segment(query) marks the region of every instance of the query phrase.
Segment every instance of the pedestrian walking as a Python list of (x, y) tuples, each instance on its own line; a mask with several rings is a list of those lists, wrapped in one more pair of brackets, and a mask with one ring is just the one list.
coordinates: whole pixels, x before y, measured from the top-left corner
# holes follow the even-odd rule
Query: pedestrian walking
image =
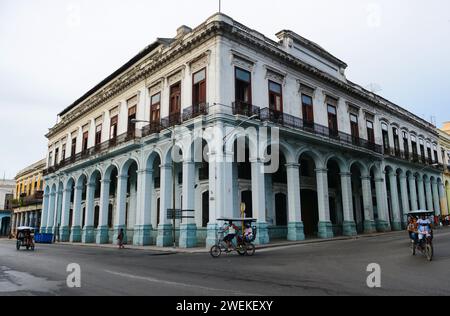
[(119, 247), (119, 249), (123, 249), (125, 248), (124, 245), (123, 241), (124, 239), (124, 231), (125, 230), (121, 229), (117, 238)]

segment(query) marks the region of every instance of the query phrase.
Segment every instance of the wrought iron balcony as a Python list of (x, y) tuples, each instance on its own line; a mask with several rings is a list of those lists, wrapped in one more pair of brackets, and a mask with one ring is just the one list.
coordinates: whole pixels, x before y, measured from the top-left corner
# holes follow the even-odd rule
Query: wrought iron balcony
[(84, 160), (93, 155), (100, 154), (112, 149), (120, 145), (139, 138), (141, 133), (139, 130), (132, 129), (116, 137), (94, 146), (87, 149), (63, 160), (57, 164), (48, 168), (43, 172), (44, 176), (55, 172), (66, 166), (73, 164), (80, 161)]
[(182, 121), (181, 118), (181, 113), (174, 113), (170, 115), (169, 116), (162, 119), (161, 120), (161, 125), (163, 129), (173, 127), (173, 126), (180, 125)]
[(36, 191), (30, 195), (21, 196), (18, 200), (13, 200), (11, 204), (13, 208), (24, 207), (42, 204), (43, 200), (43, 191)]
[(185, 109), (183, 112), (183, 122), (184, 122), (202, 115), (207, 115), (208, 113), (208, 103), (202, 103), (200, 104), (194, 105), (190, 107)]
[(241, 115), (250, 117), (254, 115), (260, 116), (260, 107), (250, 104), (243, 102), (237, 101), (233, 103), (232, 107), (233, 111), (233, 115)]
[(333, 130), (328, 127), (311, 122), (305, 122), (303, 119), (284, 113), (267, 108), (265, 108), (260, 111), (260, 119), (263, 121), (268, 121), (286, 127), (297, 129), (320, 136), (335, 140), (339, 142), (357, 146), (382, 154), (382, 146), (370, 142), (364, 139), (345, 133), (335, 130)]
[(145, 137), (150, 135), (159, 133), (163, 128), (161, 124), (161, 122), (157, 121), (155, 122), (150, 122), (150, 124), (146, 126), (142, 129), (142, 137)]

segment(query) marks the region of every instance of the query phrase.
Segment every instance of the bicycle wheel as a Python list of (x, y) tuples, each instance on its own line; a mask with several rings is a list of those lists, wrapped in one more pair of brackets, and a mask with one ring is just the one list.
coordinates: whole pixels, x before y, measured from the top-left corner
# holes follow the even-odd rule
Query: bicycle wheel
[(245, 246), (244, 245), (241, 245), (237, 246), (236, 250), (239, 255), (242, 256), (246, 255), (246, 253), (247, 251)]
[(433, 260), (433, 256), (434, 252), (433, 247), (431, 244), (427, 244), (426, 247), (425, 252), (427, 259), (427, 260), (431, 262)]
[(21, 242), (19, 241), (17, 241), (16, 245), (16, 249), (19, 250), (20, 250), (21, 246)]
[(255, 249), (256, 251), (255, 245), (251, 243), (250, 243), (246, 245), (246, 251), (247, 249), (246, 254), (249, 256), (253, 256), (255, 253)]
[(415, 256), (416, 254), (416, 246), (414, 242), (412, 242), (410, 248), (411, 246), (411, 250), (412, 256)]
[(216, 245), (212, 246), (212, 247), (210, 251), (210, 255), (214, 258), (219, 258), (222, 252), (222, 251), (220, 247)]

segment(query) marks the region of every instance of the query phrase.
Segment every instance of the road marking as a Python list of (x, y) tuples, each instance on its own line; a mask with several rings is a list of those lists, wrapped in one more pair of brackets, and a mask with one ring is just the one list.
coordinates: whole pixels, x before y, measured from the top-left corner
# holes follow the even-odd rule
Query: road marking
[(224, 292), (234, 295), (241, 295), (258, 296), (262, 296), (257, 294), (251, 294), (247, 292), (246, 293), (232, 290), (223, 289), (207, 287), (197, 285), (175, 282), (148, 277), (133, 275), (125, 273), (116, 272), (108, 270), (103, 270), (107, 273), (118, 276), (126, 278), (162, 284), (170, 286), (181, 287), (193, 288), (207, 291), (211, 291)]

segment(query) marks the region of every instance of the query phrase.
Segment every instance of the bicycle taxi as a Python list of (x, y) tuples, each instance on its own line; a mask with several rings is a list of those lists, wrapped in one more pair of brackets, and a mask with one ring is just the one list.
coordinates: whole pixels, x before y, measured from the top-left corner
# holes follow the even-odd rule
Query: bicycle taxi
[(221, 256), (222, 253), (230, 253), (235, 251), (242, 256), (254, 256), (256, 247), (253, 243), (256, 239), (257, 229), (254, 224), (258, 221), (253, 218), (221, 218), (216, 220), (221, 224), (216, 234), (216, 241), (215, 245), (211, 247), (210, 253), (213, 258), (217, 258)]
[(432, 218), (434, 215), (434, 211), (421, 210), (413, 211), (406, 214), (408, 217), (408, 230), (410, 234), (411, 246), (410, 246), (412, 255), (415, 256), (418, 250), (426, 257), (428, 261), (432, 261), (434, 253), (433, 242), (433, 222)]
[(16, 247), (18, 251), (22, 248), (20, 247), (24, 247), (28, 250), (32, 249), (30, 250), (34, 251), (35, 247), (34, 240), (34, 228), (30, 227), (26, 227), (25, 226), (21, 227), (17, 227), (17, 238)]

